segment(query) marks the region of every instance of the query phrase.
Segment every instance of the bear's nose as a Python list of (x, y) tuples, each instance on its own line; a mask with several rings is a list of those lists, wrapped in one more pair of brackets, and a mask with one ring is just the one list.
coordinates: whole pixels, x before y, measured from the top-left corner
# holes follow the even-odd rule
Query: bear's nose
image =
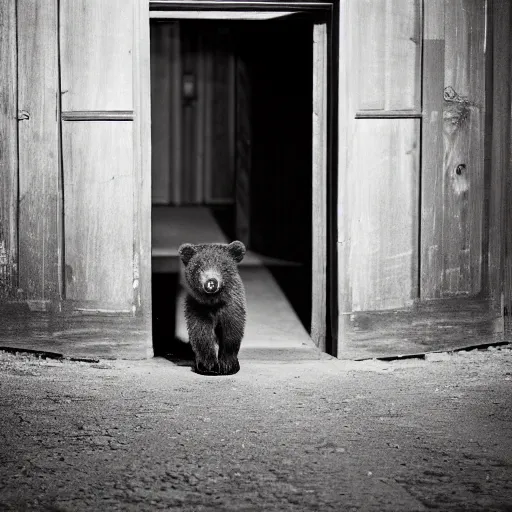
[(204, 284), (204, 290), (208, 293), (214, 293), (218, 291), (219, 285), (218, 281), (214, 278), (209, 278)]

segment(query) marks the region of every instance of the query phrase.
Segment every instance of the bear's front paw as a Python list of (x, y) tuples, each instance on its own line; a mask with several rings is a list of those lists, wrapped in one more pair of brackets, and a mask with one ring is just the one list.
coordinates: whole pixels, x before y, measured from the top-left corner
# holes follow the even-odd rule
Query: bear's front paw
[(222, 375), (232, 375), (237, 373), (240, 369), (239, 360), (238, 362), (237, 356), (232, 356), (230, 357), (221, 357), (219, 360), (219, 373)]
[(219, 375), (220, 373), (218, 364), (216, 362), (212, 363), (207, 363), (200, 361), (196, 361), (195, 369), (198, 374), (205, 375)]

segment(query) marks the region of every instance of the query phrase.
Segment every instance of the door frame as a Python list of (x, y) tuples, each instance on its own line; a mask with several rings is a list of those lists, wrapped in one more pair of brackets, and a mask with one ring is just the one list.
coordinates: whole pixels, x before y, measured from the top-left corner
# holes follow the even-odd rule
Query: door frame
[[(146, 179), (141, 181), (145, 182), (138, 226), (145, 228), (140, 232), (141, 241), (147, 252), (151, 253), (151, 240), (146, 239), (151, 230), (146, 221), (151, 218), (151, 125), (149, 19), (215, 19), (234, 20), (275, 18), (300, 13), (323, 16), (319, 26), (325, 25), (325, 30), (313, 30), (322, 41), (314, 46), (313, 74), (322, 73), (324, 86), (321, 93), (314, 91), (312, 114), (314, 132), (313, 137), (312, 185), (313, 189), (312, 207), (313, 211), (312, 236), (313, 249), (312, 260), (312, 291), (311, 336), (315, 344), (323, 351), (334, 354), (336, 350), (337, 326), (337, 188), (336, 166), (337, 142), (337, 95), (338, 69), (337, 49), (338, 19), (336, 2), (311, 2), (253, 1), (201, 0), (197, 1), (168, 0), (141, 0), (139, 11), (141, 17), (136, 22), (136, 45), (134, 59), (134, 110), (140, 114), (135, 117), (135, 132), (139, 138), (134, 140), (135, 152), (135, 165)], [(150, 290), (140, 290), (145, 302), (150, 298)], [(143, 280), (147, 285), (150, 281), (150, 275)], [(327, 149), (323, 155), (319, 148)]]

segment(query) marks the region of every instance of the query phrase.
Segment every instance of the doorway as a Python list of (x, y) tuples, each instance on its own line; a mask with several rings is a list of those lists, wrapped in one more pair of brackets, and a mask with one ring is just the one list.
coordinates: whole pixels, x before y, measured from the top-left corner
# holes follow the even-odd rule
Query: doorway
[[(309, 342), (316, 317), (312, 289), (326, 286), (313, 271), (315, 249), (320, 258), (318, 239), (315, 246), (314, 228), (326, 223), (321, 208), (316, 208), (319, 218), (313, 219), (315, 189), (324, 186), (313, 174), (325, 171), (325, 138), (313, 137), (312, 109), (315, 99), (313, 80), (319, 71), (314, 65), (314, 20), (301, 15), (262, 20), (151, 19), (151, 72), (152, 112), (153, 334), (155, 355), (163, 355), (179, 351), (186, 333), (181, 313), (183, 294), (177, 250), (181, 243), (227, 242), (240, 238), (249, 250), (240, 268), (248, 296), (249, 315), (246, 338), (270, 341), (281, 334)], [(325, 119), (317, 112), (317, 125), (326, 126)], [(273, 322), (275, 329), (271, 333), (268, 328)], [(246, 339), (243, 346), (251, 345), (251, 341)]]

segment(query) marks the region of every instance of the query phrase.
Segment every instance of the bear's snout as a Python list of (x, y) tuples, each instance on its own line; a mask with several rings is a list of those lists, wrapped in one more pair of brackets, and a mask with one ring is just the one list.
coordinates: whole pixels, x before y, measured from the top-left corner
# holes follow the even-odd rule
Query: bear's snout
[(217, 269), (206, 269), (201, 272), (199, 281), (202, 289), (204, 293), (211, 295), (215, 294), (219, 292), (223, 285), (222, 277)]
[(209, 278), (204, 284), (203, 287), (206, 293), (208, 293), (212, 294), (217, 292), (219, 288), (219, 283), (217, 279), (213, 278)]

